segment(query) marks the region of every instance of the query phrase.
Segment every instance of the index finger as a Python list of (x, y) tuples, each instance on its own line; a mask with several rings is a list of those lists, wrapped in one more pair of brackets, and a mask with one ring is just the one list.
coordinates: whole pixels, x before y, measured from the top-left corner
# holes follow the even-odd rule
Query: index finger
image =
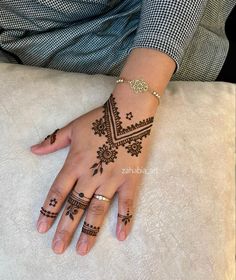
[(46, 233), (53, 224), (61, 209), (69, 193), (78, 180), (78, 176), (70, 169), (66, 163), (60, 171), (56, 177), (49, 191), (42, 207), (41, 208), (39, 217), (37, 223), (37, 230), (41, 233)]

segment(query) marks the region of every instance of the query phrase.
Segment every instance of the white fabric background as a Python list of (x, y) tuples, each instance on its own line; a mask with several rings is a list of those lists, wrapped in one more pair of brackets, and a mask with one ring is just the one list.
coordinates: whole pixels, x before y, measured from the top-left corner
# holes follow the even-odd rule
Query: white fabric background
[(156, 168), (156, 174), (146, 174), (141, 185), (131, 232), (126, 241), (117, 241), (115, 234), (117, 207), (117, 196), (113, 200), (107, 216), (97, 238), (97, 242), (87, 256), (76, 255), (75, 246), (82, 227), (81, 223), (70, 246), (63, 255), (56, 255), (50, 248), (56, 225), (45, 235), (37, 233), (35, 226), (41, 205), (56, 175), (62, 166), (69, 148), (64, 149), (48, 155), (38, 156), (31, 153), (29, 147), (37, 143), (54, 131), (80, 115), (104, 103), (114, 88), (116, 78), (103, 75), (91, 75), (76, 73), (69, 73), (46, 69), (1, 63), (0, 68), (0, 194), (0, 280), (47, 280), (51, 279), (64, 280), (84, 279), (101, 280), (105, 279), (118, 280), (232, 280), (234, 272), (234, 185), (235, 85), (221, 82), (171, 82), (163, 96), (156, 115), (155, 125), (152, 132), (153, 143), (147, 168)]

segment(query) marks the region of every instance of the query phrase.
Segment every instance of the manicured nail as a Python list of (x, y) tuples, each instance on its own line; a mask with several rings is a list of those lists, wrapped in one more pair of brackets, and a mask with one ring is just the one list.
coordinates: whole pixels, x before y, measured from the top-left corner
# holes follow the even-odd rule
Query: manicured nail
[(53, 248), (54, 252), (58, 253), (62, 253), (64, 249), (64, 242), (61, 240), (59, 240), (55, 242)]
[(38, 222), (37, 228), (40, 233), (42, 233), (46, 232), (48, 227), (47, 225), (48, 224), (44, 222), (40, 222), (39, 224)]
[(120, 240), (124, 240), (126, 237), (125, 231), (123, 230), (121, 230), (119, 234), (119, 238)]
[(86, 254), (88, 249), (88, 244), (84, 242), (80, 244), (78, 250), (80, 254)]

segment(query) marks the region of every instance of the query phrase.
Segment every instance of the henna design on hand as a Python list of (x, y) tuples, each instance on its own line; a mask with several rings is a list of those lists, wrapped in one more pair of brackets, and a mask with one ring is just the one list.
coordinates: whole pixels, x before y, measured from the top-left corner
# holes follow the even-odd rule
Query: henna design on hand
[(130, 113), (126, 113), (126, 119), (131, 120), (133, 117), (132, 112), (128, 112)]
[(96, 227), (87, 223), (86, 224), (85, 220), (82, 228), (82, 232), (88, 235), (95, 236), (96, 236), (99, 231), (100, 227)]
[(56, 129), (52, 134), (47, 136), (44, 140), (48, 139), (50, 136), (50, 144), (53, 144), (56, 140), (56, 135), (59, 130), (60, 129)]
[(49, 207), (50, 206), (55, 207), (58, 201), (54, 198), (52, 199), (50, 199)]
[(128, 208), (127, 213), (128, 214), (124, 215), (118, 213), (118, 217), (122, 219), (122, 221), (124, 224), (125, 226), (129, 221), (130, 223), (130, 221), (132, 217), (133, 216), (129, 214), (129, 210)]
[[(67, 211), (65, 215), (70, 217), (71, 220), (74, 220), (74, 216), (79, 212), (79, 209), (85, 210), (88, 206), (90, 202), (90, 198), (85, 197), (84, 194), (85, 193), (79, 193), (74, 190), (73, 193), (71, 193), (68, 199), (68, 203), (71, 204), (67, 207)], [(82, 197), (89, 199), (89, 201), (82, 199)]]
[[(115, 101), (115, 98), (112, 93), (110, 97), (104, 104), (103, 107), (103, 115), (104, 116), (92, 123), (92, 129), (95, 135), (99, 135), (99, 137), (104, 135), (107, 139), (106, 143), (99, 147), (97, 151), (97, 157), (99, 161), (95, 163), (89, 168), (93, 170), (93, 176), (99, 172), (102, 174), (103, 172), (103, 164), (109, 164), (110, 162), (114, 162), (117, 158), (118, 150), (119, 145), (125, 147), (130, 154), (137, 157), (141, 153), (142, 145), (142, 138), (147, 137), (150, 133), (154, 117), (150, 117), (139, 122), (126, 127), (127, 128), (122, 127), (122, 122), (119, 114), (117, 105)], [(130, 112), (132, 116), (133, 118), (132, 112)]]
[(51, 218), (56, 218), (58, 214), (59, 213), (55, 213), (45, 210), (42, 206), (40, 212), (45, 216)]

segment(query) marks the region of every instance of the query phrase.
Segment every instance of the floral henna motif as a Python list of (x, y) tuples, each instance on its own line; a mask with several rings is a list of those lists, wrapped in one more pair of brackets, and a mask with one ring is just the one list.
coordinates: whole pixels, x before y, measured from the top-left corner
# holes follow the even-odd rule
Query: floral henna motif
[[(116, 102), (114, 96), (111, 94), (110, 98), (104, 103), (103, 108), (103, 117), (99, 119), (92, 123), (92, 129), (95, 135), (99, 135), (100, 137), (104, 135), (107, 139), (106, 143), (101, 147), (98, 148), (97, 155), (98, 162), (96, 162), (89, 168), (93, 170), (93, 176), (99, 172), (102, 174), (103, 172), (103, 164), (107, 164), (111, 162), (114, 162), (117, 157), (118, 151), (117, 151), (119, 146), (125, 147), (130, 154), (137, 157), (141, 153), (142, 145), (142, 138), (147, 137), (150, 133), (154, 117), (150, 117), (139, 122), (125, 127), (122, 126), (122, 123)], [(130, 119), (133, 118), (132, 111), (125, 116), (129, 115)]]
[(50, 199), (49, 207), (50, 206), (55, 207), (57, 203), (57, 201), (54, 197), (53, 199)]
[(47, 136), (44, 140), (48, 139), (49, 137), (50, 139), (50, 144), (53, 144), (56, 140), (56, 135), (59, 130), (60, 129), (56, 129), (52, 134)]
[(129, 152), (132, 156), (136, 155), (134, 156), (138, 156), (139, 153), (141, 153), (142, 146), (141, 145), (141, 141), (136, 141), (131, 144), (127, 146), (126, 147), (127, 151), (128, 149), (128, 154)]
[(127, 211), (127, 215), (122, 215), (118, 213), (118, 217), (122, 219), (122, 222), (126, 225), (129, 221), (130, 223), (130, 221), (132, 217), (133, 216), (129, 214), (129, 208)]
[(93, 125), (92, 129), (94, 130), (94, 134), (98, 134), (100, 136), (104, 135), (106, 130), (105, 123), (102, 118), (98, 120), (97, 119), (94, 123), (93, 121)]
[(65, 215), (70, 217), (71, 220), (74, 220), (74, 216), (79, 212), (79, 209), (81, 209), (85, 210), (88, 206), (90, 202), (83, 199), (81, 198), (84, 198), (90, 199), (86, 197), (84, 195), (84, 193), (79, 193), (74, 190), (73, 193), (71, 193), (68, 199), (68, 203), (70, 204), (66, 209), (67, 211)]
[(130, 113), (126, 113), (126, 119), (131, 120), (133, 117), (132, 112), (128, 112)]
[(115, 162), (114, 161), (117, 157), (117, 153), (116, 149), (112, 149), (108, 147), (108, 146), (104, 144), (101, 148), (100, 146), (99, 149), (97, 152), (97, 158), (101, 160), (97, 163), (93, 164), (93, 167), (92, 165), (91, 169), (93, 168), (94, 169), (93, 174), (94, 176), (98, 171), (99, 170), (101, 174), (103, 171), (102, 163), (105, 163), (106, 165), (111, 162)]

